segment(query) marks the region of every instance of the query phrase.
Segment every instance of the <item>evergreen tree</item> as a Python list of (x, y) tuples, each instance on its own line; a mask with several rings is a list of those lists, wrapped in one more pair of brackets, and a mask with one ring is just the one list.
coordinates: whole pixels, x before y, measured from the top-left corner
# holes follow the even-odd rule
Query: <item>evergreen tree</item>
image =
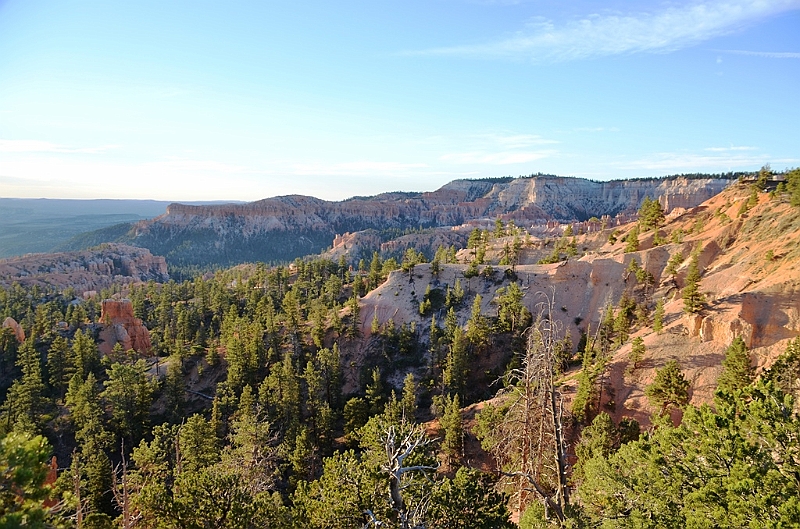
[(472, 468), (460, 467), (452, 479), (445, 478), (437, 484), (431, 494), (429, 513), (427, 513), (428, 527), (446, 529), (512, 529), (516, 526), (509, 521), (509, 513), (506, 506), (507, 500), (504, 494), (497, 492), (493, 478), (488, 474)]
[(754, 374), (751, 364), (750, 357), (745, 342), (741, 337), (737, 337), (727, 349), (725, 353), (725, 357), (722, 363), (723, 369), (717, 382), (717, 392), (726, 393), (733, 393), (742, 390), (753, 382)]
[(375, 415), (382, 412), (386, 403), (386, 399), (383, 382), (381, 376), (380, 368), (376, 367), (371, 372), (371, 380), (366, 388), (366, 400), (369, 406), (369, 415)]
[(657, 302), (653, 317), (653, 331), (660, 334), (662, 332), (663, 328), (665, 310), (664, 305), (664, 299), (660, 297)]
[(639, 223), (643, 231), (647, 231), (656, 228), (656, 230), (665, 219), (663, 209), (659, 201), (646, 196), (638, 212)]
[(629, 369), (631, 372), (638, 367), (645, 354), (646, 350), (644, 343), (643, 338), (637, 337), (633, 340), (629, 360)]
[(146, 374), (146, 363), (140, 359), (133, 365), (116, 363), (112, 365), (107, 372), (108, 378), (104, 383), (105, 389), (101, 395), (108, 404), (110, 408), (113, 423), (117, 432), (128, 441), (129, 446), (135, 445), (142, 437), (149, 419), (149, 410), (152, 399), (153, 387)]
[(51, 487), (45, 484), (49, 469), (47, 462), (51, 453), (51, 449), (46, 439), (40, 436), (33, 436), (17, 433), (10, 433), (0, 437), (0, 527), (13, 528), (29, 527), (34, 528), (54, 527), (56, 521), (48, 503), (52, 493)]
[(800, 337), (796, 337), (794, 340), (790, 340), (784, 353), (774, 362), (772, 367), (764, 373), (764, 379), (773, 383), (782, 391), (788, 394), (796, 397), (800, 389)]
[(797, 168), (786, 173), (786, 187), (790, 194), (790, 202), (792, 206), (800, 206), (800, 168)]
[(47, 402), (44, 396), (45, 388), (43, 381), (39, 352), (34, 348), (34, 339), (30, 338), (21, 345), (18, 353), (17, 364), (22, 373), (21, 377), (13, 382), (7, 394), (4, 409), (8, 422), (13, 425), (14, 430), (23, 433), (34, 435), (40, 431), (45, 421), (44, 413)]
[(99, 352), (95, 343), (91, 336), (79, 329), (76, 332), (73, 339), (72, 350), (75, 360), (75, 364), (76, 372), (84, 379), (91, 373), (98, 374), (100, 366)]
[(792, 411), (793, 401), (771, 385), (761, 383), (737, 396), (728, 395), (718, 401), (714, 409), (708, 406), (686, 408), (679, 427), (663, 422), (650, 434), (625, 444), (615, 453), (607, 457), (599, 455), (585, 463), (583, 480), (578, 489), (583, 502), (587, 525), (594, 527), (772, 527), (795, 526), (800, 518), (800, 486), (796, 477), (799, 467), (797, 458), (790, 455), (798, 450), (797, 436), (800, 428), (797, 415)]
[(0, 327), (0, 374), (4, 374), (8, 372), (16, 362), (19, 343), (13, 330), (9, 327)]
[(401, 405), (402, 417), (409, 422), (414, 422), (417, 409), (417, 386), (414, 375), (412, 373), (408, 373), (405, 378), (402, 392)]
[(600, 412), (594, 419), (591, 424), (583, 429), (581, 433), (581, 437), (575, 448), (575, 452), (578, 460), (574, 470), (574, 476), (579, 482), (582, 478), (584, 465), (591, 459), (595, 457), (600, 457), (607, 458), (613, 451), (617, 442), (617, 433), (613, 422), (609, 414), (605, 412)]
[(645, 394), (652, 405), (658, 408), (662, 414), (672, 408), (682, 408), (688, 403), (689, 399), (688, 395), (689, 383), (681, 372), (679, 364), (674, 360), (670, 360), (661, 368), (656, 371), (656, 376), (654, 382), (645, 388)]
[(187, 418), (178, 431), (178, 445), (180, 449), (180, 462), (182, 471), (189, 472), (195, 472), (212, 465), (219, 460), (219, 449), (216, 436), (211, 423), (206, 420), (199, 414), (194, 414)]
[(626, 245), (624, 249), (624, 253), (636, 252), (639, 248), (639, 239), (638, 239), (640, 231), (639, 225), (637, 222), (634, 226), (626, 236)]
[(347, 305), (350, 310), (350, 324), (348, 328), (348, 334), (351, 338), (356, 337), (360, 334), (359, 325), (360, 327), (360, 308), (357, 295), (355, 293), (348, 301)]
[(467, 378), (469, 371), (469, 362), (465, 337), (461, 327), (456, 327), (454, 333), (452, 342), (448, 354), (445, 367), (443, 373), (443, 383), (448, 394), (463, 394), (466, 384)]
[(697, 257), (693, 257), (687, 272), (686, 281), (682, 294), (684, 303), (684, 312), (689, 313), (696, 313), (702, 311), (705, 301), (705, 296), (699, 291), (700, 272)]
[(47, 359), (47, 363), (50, 386), (58, 398), (63, 397), (72, 375), (74, 371), (74, 363), (69, 345), (64, 337), (57, 336), (53, 341), (48, 352)]
[(488, 320), (481, 312), (482, 297), (478, 293), (474, 299), (470, 319), (467, 323), (467, 329), (466, 334), (467, 338), (475, 349), (479, 352), (489, 345), (490, 329)]
[(447, 457), (448, 465), (452, 468), (455, 462), (459, 460), (461, 456), (463, 448), (463, 440), (464, 432), (461, 414), (460, 400), (457, 393), (450, 397), (445, 397), (444, 413), (439, 423), (444, 431), (442, 448)]
[(170, 423), (177, 424), (184, 418), (185, 398), (185, 386), (183, 372), (181, 368), (181, 362), (174, 359), (169, 365), (167, 369), (167, 373), (164, 384), (164, 391), (166, 398), (166, 403), (165, 414)]

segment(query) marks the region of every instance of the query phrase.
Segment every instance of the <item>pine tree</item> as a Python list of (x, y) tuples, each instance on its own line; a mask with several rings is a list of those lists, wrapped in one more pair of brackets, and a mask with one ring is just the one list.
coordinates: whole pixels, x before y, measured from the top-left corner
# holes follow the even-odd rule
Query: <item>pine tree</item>
[(91, 373), (98, 374), (100, 365), (99, 352), (95, 343), (91, 336), (87, 332), (85, 333), (79, 329), (74, 336), (72, 347), (72, 351), (74, 355), (76, 372), (84, 379)]
[(653, 331), (657, 333), (661, 333), (663, 329), (663, 321), (665, 312), (664, 303), (664, 299), (660, 298), (657, 302), (653, 318)]
[(689, 383), (681, 372), (680, 367), (676, 360), (669, 360), (662, 368), (657, 370), (654, 382), (645, 388), (645, 393), (651, 404), (659, 409), (662, 414), (672, 408), (679, 408), (683, 407), (688, 403), (689, 399), (688, 395)]
[(640, 231), (638, 223), (629, 232), (626, 237), (626, 245), (624, 249), (624, 253), (636, 252), (639, 248), (639, 241), (638, 239)]
[(43, 381), (39, 352), (34, 348), (34, 339), (30, 338), (21, 345), (18, 354), (17, 365), (22, 372), (21, 377), (13, 382), (8, 392), (4, 406), (4, 410), (15, 431), (34, 435), (38, 433), (43, 425), (43, 415), (47, 402), (44, 396), (45, 388)]
[(685, 286), (683, 290), (684, 312), (689, 313), (695, 313), (700, 312), (703, 308), (705, 301), (704, 295), (699, 290), (699, 283), (701, 275), (699, 269), (697, 257), (695, 256), (692, 260), (687, 271), (686, 282)]
[(403, 419), (414, 423), (417, 410), (417, 386), (414, 375), (412, 373), (408, 373), (405, 378), (402, 392), (401, 405)]
[(460, 458), (463, 447), (463, 423), (461, 415), (460, 400), (457, 393), (451, 397), (445, 397), (445, 402), (444, 413), (440, 421), (440, 425), (444, 431), (442, 448), (446, 455), (448, 460), (448, 464), (452, 469), (453, 463)]
[(460, 327), (456, 327), (455, 330), (443, 373), (443, 382), (448, 394), (462, 394), (465, 388), (469, 367), (468, 356), (466, 346), (466, 340), (463, 332)]
[(594, 419), (590, 425), (584, 428), (581, 432), (581, 438), (575, 448), (575, 453), (578, 459), (573, 475), (580, 481), (583, 476), (583, 468), (589, 460), (595, 457), (608, 457), (612, 452), (617, 442), (617, 433), (613, 422), (609, 414), (605, 412), (600, 412)]
[(647, 231), (655, 228), (657, 229), (664, 220), (664, 214), (663, 209), (659, 201), (646, 196), (638, 212), (639, 222), (643, 231)]
[(379, 367), (375, 367), (371, 373), (371, 381), (366, 388), (366, 399), (369, 405), (370, 415), (375, 415), (383, 412), (386, 401), (384, 393), (384, 387)]
[(643, 339), (641, 337), (637, 337), (633, 339), (631, 351), (629, 358), (629, 371), (631, 372), (638, 367), (638, 365), (644, 357), (646, 350)]
[(727, 349), (725, 353), (725, 357), (722, 363), (723, 369), (718, 380), (717, 392), (722, 393), (732, 393), (740, 391), (751, 384), (754, 376), (753, 369), (751, 365), (750, 358), (745, 342), (741, 337), (737, 337)]
[(111, 410), (112, 418), (117, 432), (128, 441), (129, 446), (135, 446), (143, 436), (149, 417), (149, 410), (152, 399), (153, 387), (146, 374), (146, 363), (140, 359), (134, 365), (124, 364), (113, 364), (107, 372), (109, 378), (104, 383), (105, 389), (102, 394), (103, 399), (108, 403)]
[(481, 311), (482, 297), (478, 293), (473, 301), (471, 317), (467, 324), (467, 338), (476, 350), (480, 351), (488, 345), (490, 332), (489, 323), (487, 318), (483, 316)]
[(53, 389), (57, 397), (63, 397), (72, 375), (74, 371), (74, 361), (68, 344), (65, 338), (57, 336), (53, 341), (48, 352), (47, 359), (48, 372), (50, 385)]

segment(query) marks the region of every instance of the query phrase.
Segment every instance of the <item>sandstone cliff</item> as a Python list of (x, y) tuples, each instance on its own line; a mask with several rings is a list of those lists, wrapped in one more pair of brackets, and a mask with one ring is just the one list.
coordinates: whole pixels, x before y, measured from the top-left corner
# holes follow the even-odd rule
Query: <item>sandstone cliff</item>
[(299, 256), (316, 253), (331, 246), (336, 235), (372, 229), (377, 230), (456, 226), (478, 219), (502, 218), (515, 221), (519, 225), (545, 222), (549, 220), (576, 221), (635, 212), (646, 196), (660, 200), (667, 210), (677, 207), (693, 207), (723, 190), (731, 180), (710, 178), (670, 178), (597, 182), (575, 178), (537, 176), (513, 179), (456, 180), (433, 192), (421, 193), (390, 193), (369, 197), (356, 197), (336, 203), (299, 195), (270, 198), (251, 203), (202, 206), (171, 204), (163, 216), (136, 223), (126, 237), (130, 243), (146, 247), (178, 264), (234, 264), (247, 261), (287, 261)]

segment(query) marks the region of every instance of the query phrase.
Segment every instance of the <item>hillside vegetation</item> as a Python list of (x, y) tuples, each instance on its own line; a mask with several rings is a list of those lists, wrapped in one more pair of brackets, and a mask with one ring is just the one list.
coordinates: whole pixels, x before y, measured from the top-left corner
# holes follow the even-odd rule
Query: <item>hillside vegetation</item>
[[(663, 212), (662, 203), (647, 198), (627, 225), (609, 218), (543, 225), (534, 234), (502, 216), (471, 230), (464, 248), (443, 245), (427, 256), (409, 246), (398, 259), (375, 253), (350, 265), (347, 255), (299, 259), (287, 266), (242, 265), (180, 282), (116, 283), (93, 297), (77, 297), (74, 290), (45, 283), (0, 287), (0, 416), (2, 477), (0, 525), (108, 527), (439, 527), (649, 527), (797, 525), (800, 521), (800, 422), (794, 400), (800, 390), (800, 220), (800, 170), (778, 186), (768, 178), (735, 184), (697, 206)], [(100, 299), (128, 297), (132, 314), (149, 329), (149, 351), (98, 344), (102, 322)], [(59, 470), (47, 474), (51, 454)]]

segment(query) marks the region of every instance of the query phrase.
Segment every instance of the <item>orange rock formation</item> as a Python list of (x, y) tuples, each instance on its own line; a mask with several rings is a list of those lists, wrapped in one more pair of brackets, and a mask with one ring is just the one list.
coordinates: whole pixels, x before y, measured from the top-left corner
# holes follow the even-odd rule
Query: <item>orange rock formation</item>
[(3, 321), (2, 328), (8, 328), (12, 329), (19, 343), (24, 342), (25, 338), (24, 330), (19, 323), (17, 323), (12, 317), (8, 317)]
[(108, 354), (117, 343), (121, 344), (124, 350), (132, 349), (141, 354), (150, 354), (151, 344), (149, 332), (140, 319), (134, 317), (132, 303), (127, 299), (117, 300), (107, 299), (102, 301), (101, 321), (104, 327), (100, 333), (101, 342), (99, 346), (101, 353)]

